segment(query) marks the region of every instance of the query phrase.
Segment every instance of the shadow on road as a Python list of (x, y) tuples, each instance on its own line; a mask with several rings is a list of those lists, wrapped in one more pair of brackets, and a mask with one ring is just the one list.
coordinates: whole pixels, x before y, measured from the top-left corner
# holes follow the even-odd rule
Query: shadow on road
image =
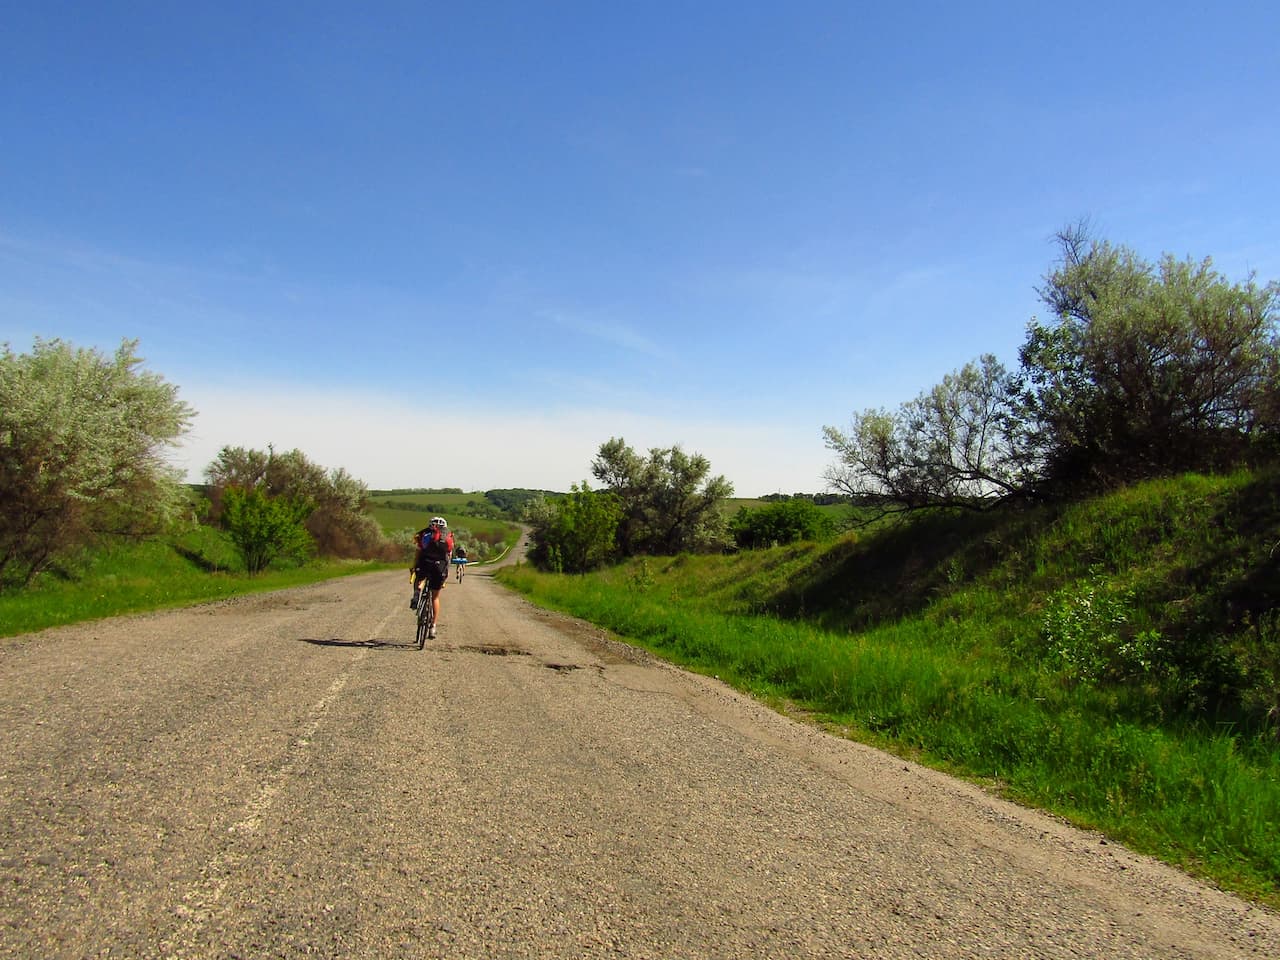
[(374, 638), (366, 640), (351, 640), (340, 638), (321, 639), (317, 638), (297, 638), (298, 642), (302, 642), (318, 646), (356, 648), (395, 649), (410, 649), (417, 650), (417, 642)]

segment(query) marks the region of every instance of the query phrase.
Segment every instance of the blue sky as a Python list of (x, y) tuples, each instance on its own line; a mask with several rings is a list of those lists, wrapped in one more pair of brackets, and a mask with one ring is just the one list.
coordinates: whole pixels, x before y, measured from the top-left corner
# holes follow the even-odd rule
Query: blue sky
[(199, 417), (176, 462), (196, 478), (222, 445), (297, 447), (321, 465), (346, 468), (371, 486), (565, 487), (586, 477), (597, 446), (618, 435), (639, 449), (676, 444), (706, 454), (743, 496), (823, 489), (823, 425), (845, 426), (856, 409), (898, 406), (985, 351), (1013, 365), (1060, 227), (1088, 217), (1098, 235), (1147, 255), (1210, 256), (1229, 279), (1280, 279), (1280, 55), (1280, 5), (1269, 2), (1056, 3), (662, 2), (290, 3), (0, 3), (0, 339), (23, 352), (37, 336), (108, 349), (136, 337), (148, 366), (179, 386)]

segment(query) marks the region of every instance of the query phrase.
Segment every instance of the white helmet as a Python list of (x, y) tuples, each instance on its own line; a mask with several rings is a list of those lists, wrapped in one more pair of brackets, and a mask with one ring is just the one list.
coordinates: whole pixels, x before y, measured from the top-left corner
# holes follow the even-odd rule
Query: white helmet
[(442, 517), (437, 516), (431, 519), (429, 525), (432, 526), (437, 526), (441, 528), (447, 528), (447, 521)]

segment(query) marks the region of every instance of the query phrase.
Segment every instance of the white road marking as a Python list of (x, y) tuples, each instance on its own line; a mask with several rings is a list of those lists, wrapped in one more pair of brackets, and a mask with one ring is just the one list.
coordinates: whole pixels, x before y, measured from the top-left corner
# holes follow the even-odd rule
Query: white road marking
[[(362, 648), (352, 657), (343, 673), (333, 680), (324, 694), (311, 709), (308, 720), (296, 738), (289, 744), (287, 759), (273, 774), (264, 780), (246, 805), (245, 815), (228, 828), (228, 834), (237, 838), (251, 836), (260, 829), (264, 817), (304, 759), (308, 747), (323, 723), (332, 704), (340, 697), (355, 669), (369, 654), (369, 648)], [(233, 846), (216, 853), (201, 872), (201, 880), (193, 884), (183, 895), (175, 911), (187, 921), (186, 937), (207, 922), (226, 889), (228, 877), (247, 857)], [(383, 636), (390, 621), (399, 617), (394, 612), (379, 623), (374, 636)], [(170, 952), (165, 955), (172, 960), (182, 956), (181, 952)]]

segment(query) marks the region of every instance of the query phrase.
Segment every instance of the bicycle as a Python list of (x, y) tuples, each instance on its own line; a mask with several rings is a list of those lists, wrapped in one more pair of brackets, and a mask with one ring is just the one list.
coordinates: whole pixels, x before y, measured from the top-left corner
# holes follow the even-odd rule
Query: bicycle
[(429, 579), (425, 579), (418, 600), (416, 623), (416, 640), (418, 649), (422, 651), (429, 633), (434, 625), (434, 592), (431, 587)]
[(456, 582), (461, 583), (463, 579), (465, 567), (468, 561), (466, 558), (454, 558), (450, 561), (456, 568)]

